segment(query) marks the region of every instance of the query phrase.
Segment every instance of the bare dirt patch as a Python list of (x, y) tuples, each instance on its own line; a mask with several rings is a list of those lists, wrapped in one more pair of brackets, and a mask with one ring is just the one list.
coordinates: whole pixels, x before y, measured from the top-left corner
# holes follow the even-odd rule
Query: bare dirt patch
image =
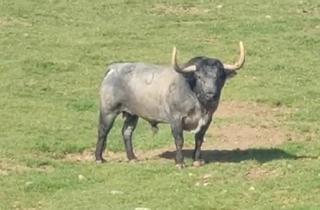
[[(204, 155), (212, 159), (212, 161), (219, 160), (219, 156), (226, 157), (239, 154), (244, 151), (244, 154), (253, 148), (262, 148), (262, 152), (265, 152), (263, 148), (273, 148), (287, 141), (296, 140), (300, 135), (286, 129), (283, 125), (284, 119), (292, 112), (289, 109), (281, 107), (272, 107), (255, 103), (231, 101), (233, 102), (222, 102), (215, 116), (218, 122), (212, 124), (207, 133), (205, 139), (202, 149), (204, 151)], [(168, 159), (173, 158), (175, 150), (174, 145), (170, 147), (146, 151), (135, 151), (136, 155), (140, 160), (163, 159)], [(92, 149), (79, 154), (70, 154), (66, 155), (65, 160), (70, 161), (77, 161), (82, 162), (94, 160), (94, 153)], [(107, 151), (105, 155), (107, 161), (127, 161), (125, 152), (117, 152)], [(192, 156), (193, 145), (184, 145), (186, 156)], [(283, 155), (281, 151), (272, 151), (280, 154), (279, 156)]]
[(63, 158), (67, 161), (85, 162), (88, 161), (94, 161), (94, 151), (92, 150), (87, 150), (83, 151), (83, 152), (79, 154), (80, 153), (72, 153), (68, 154)]
[(204, 148), (219, 149), (245, 149), (259, 147), (274, 147), (281, 144), (287, 140), (292, 139), (292, 135), (291, 132), (285, 131), (278, 128), (253, 127), (246, 125), (230, 124), (230, 125), (219, 127), (210, 128), (208, 132), (213, 133), (211, 137), (207, 137), (204, 144)]
[(225, 102), (221, 103), (219, 108), (216, 114), (216, 118), (225, 121), (217, 125), (213, 123), (207, 131), (206, 141), (203, 147), (219, 149), (245, 149), (257, 147), (274, 147), (283, 143), (283, 142), (293, 140), (299, 135), (284, 128), (283, 123), (285, 119), (291, 112), (291, 110), (281, 107), (271, 107), (255, 103), (241, 102)]
[(221, 102), (217, 111), (215, 114), (215, 117), (222, 118), (240, 118), (238, 117), (245, 118), (261, 118), (269, 120), (279, 120), (279, 117), (283, 117), (288, 114), (291, 113), (290, 109), (283, 107), (271, 107), (267, 105), (263, 104), (256, 103), (250, 102), (228, 101), (226, 102)]
[[(138, 160), (144, 160), (159, 159), (161, 154), (169, 150), (174, 152), (174, 147), (171, 148), (168, 147), (146, 151), (135, 151), (135, 153), (138, 158)], [(90, 161), (94, 161), (94, 151), (95, 150), (91, 149), (90, 150), (86, 150), (81, 153), (77, 153), (67, 154), (64, 159), (64, 160), (68, 161), (85, 162)], [(125, 151), (121, 152), (114, 152), (109, 150), (105, 152), (104, 157), (107, 161), (120, 162), (125, 162), (129, 160), (127, 160)]]

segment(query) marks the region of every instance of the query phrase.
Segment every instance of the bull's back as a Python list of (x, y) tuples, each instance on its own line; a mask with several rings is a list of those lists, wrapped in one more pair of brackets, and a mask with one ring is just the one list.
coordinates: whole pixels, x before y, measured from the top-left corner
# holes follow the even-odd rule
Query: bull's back
[(109, 66), (109, 71), (106, 75), (102, 84), (101, 90), (102, 104), (106, 103), (111, 100), (115, 103), (121, 104), (123, 110), (151, 121), (168, 122), (168, 108), (167, 99), (168, 91), (170, 91), (170, 86), (180, 76), (171, 69), (155, 65), (150, 65), (139, 63), (127, 63), (125, 64), (114, 64)]

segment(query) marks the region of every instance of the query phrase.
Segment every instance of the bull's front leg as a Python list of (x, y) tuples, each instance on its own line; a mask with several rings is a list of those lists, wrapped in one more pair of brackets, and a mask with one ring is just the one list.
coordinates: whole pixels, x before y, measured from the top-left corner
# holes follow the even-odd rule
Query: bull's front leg
[(175, 157), (176, 166), (180, 169), (185, 167), (184, 160), (184, 158), (182, 150), (184, 142), (183, 134), (182, 121), (177, 121), (173, 123), (171, 123), (171, 128), (172, 134), (174, 138), (176, 147), (176, 159)]
[(202, 126), (200, 130), (195, 134), (195, 147), (193, 155), (193, 161), (194, 159), (193, 166), (199, 167), (197, 166), (201, 166), (205, 164), (205, 162), (201, 157), (201, 148), (204, 138), (204, 136), (208, 128), (209, 127), (212, 120), (212, 116), (208, 116), (208, 120), (206, 124)]

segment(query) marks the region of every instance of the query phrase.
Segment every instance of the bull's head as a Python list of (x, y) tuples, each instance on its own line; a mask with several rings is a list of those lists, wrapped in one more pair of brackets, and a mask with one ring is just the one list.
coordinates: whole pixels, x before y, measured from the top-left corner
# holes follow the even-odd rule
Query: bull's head
[(193, 58), (183, 65), (179, 66), (177, 60), (177, 52), (175, 47), (173, 48), (172, 59), (172, 64), (176, 72), (177, 72), (185, 76), (191, 85), (192, 88), (198, 97), (201, 101), (206, 103), (212, 101), (219, 100), (221, 91), (227, 78), (236, 74), (236, 71), (240, 69), (244, 64), (245, 60), (245, 56), (244, 47), (242, 42), (239, 43), (240, 51), (240, 55), (237, 61), (233, 64), (225, 64), (217, 59), (205, 57), (197, 57)]

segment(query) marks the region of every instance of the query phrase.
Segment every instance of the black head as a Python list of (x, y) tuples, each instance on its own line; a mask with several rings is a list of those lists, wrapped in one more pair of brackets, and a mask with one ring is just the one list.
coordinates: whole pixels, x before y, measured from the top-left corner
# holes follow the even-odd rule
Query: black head
[(185, 64), (180, 67), (177, 63), (176, 52), (175, 47), (173, 50), (172, 59), (172, 63), (176, 71), (181, 74), (186, 78), (192, 89), (196, 94), (200, 101), (205, 104), (211, 104), (212, 102), (219, 101), (222, 89), (225, 83), (226, 79), (236, 75), (236, 70), (241, 68), (243, 66), (245, 59), (244, 52), (244, 48), (242, 42), (240, 42), (240, 56), (238, 60), (235, 64), (223, 64), (220, 60), (212, 58), (204, 57), (195, 57), (190, 60)]
[(236, 72), (225, 69), (223, 65), (219, 60), (211, 58), (203, 57), (197, 57), (192, 59), (183, 66), (184, 69), (188, 69), (194, 68), (194, 71), (186, 72), (181, 72), (185, 77), (190, 85), (192, 89), (196, 94), (200, 101), (207, 103), (213, 102), (219, 100), (222, 89), (225, 83), (226, 79), (236, 75)]

